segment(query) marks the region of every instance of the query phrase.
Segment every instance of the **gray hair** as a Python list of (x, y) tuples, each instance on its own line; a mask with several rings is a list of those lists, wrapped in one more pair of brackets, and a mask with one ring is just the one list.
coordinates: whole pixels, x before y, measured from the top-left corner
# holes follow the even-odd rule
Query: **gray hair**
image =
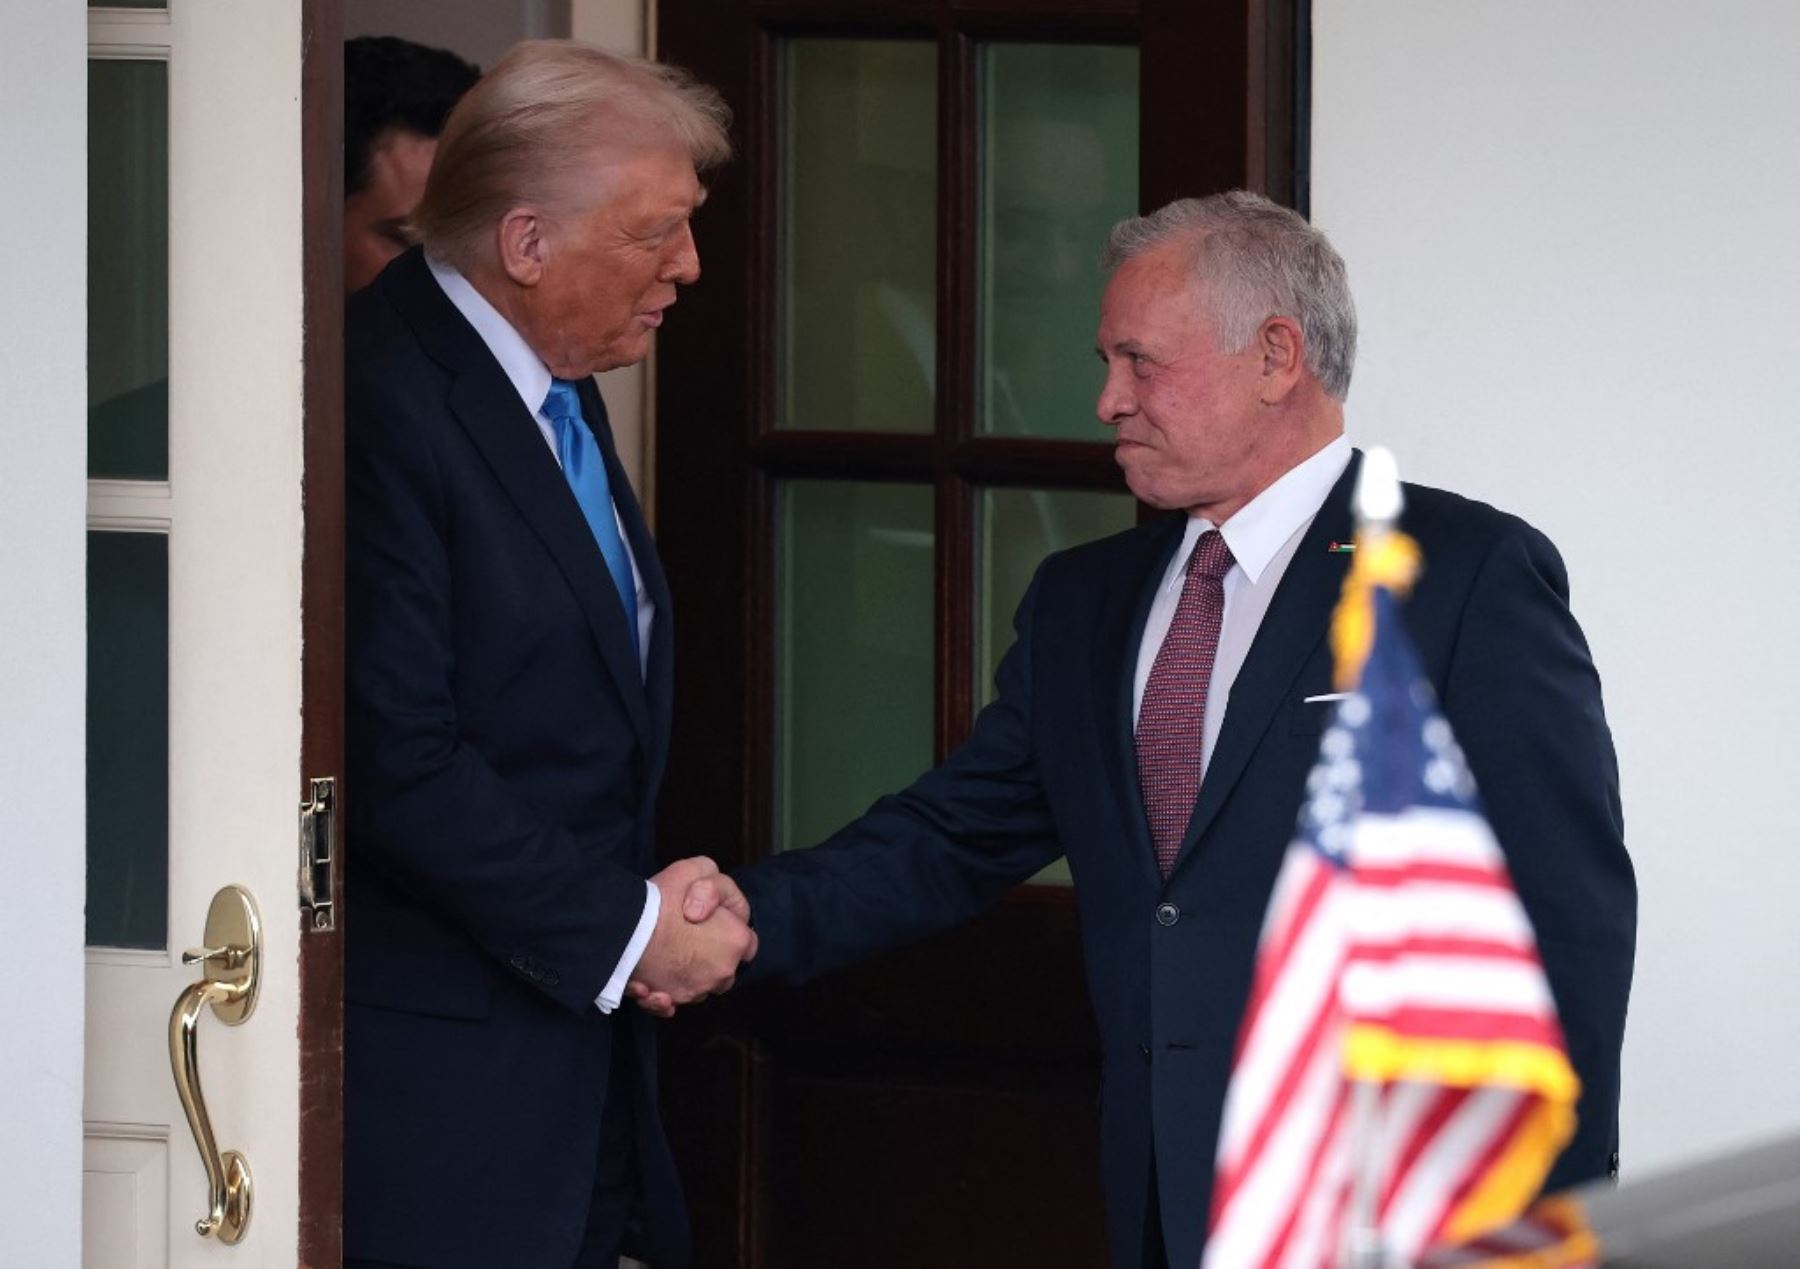
[(1347, 395), (1355, 357), (1356, 315), (1343, 260), (1321, 232), (1294, 211), (1250, 191), (1235, 190), (1202, 198), (1177, 200), (1147, 216), (1124, 219), (1112, 228), (1102, 256), (1102, 267), (1111, 270), (1124, 261), (1178, 239), (1192, 242), (1192, 270), (1218, 326), (1221, 352), (1242, 352), (1263, 322), (1273, 316), (1289, 317), (1301, 326), (1306, 365), (1329, 396), (1341, 402)]
[(446, 122), (421, 201), (410, 218), (413, 231), (431, 253), (465, 269), (478, 258), (484, 239), (509, 209), (522, 204), (568, 210), (579, 188), (591, 196), (592, 184), (578, 179), (590, 171), (595, 149), (658, 145), (685, 150), (701, 173), (730, 158), (729, 109), (720, 95), (679, 68), (619, 55), (573, 40), (534, 40), (515, 45), (460, 101)]

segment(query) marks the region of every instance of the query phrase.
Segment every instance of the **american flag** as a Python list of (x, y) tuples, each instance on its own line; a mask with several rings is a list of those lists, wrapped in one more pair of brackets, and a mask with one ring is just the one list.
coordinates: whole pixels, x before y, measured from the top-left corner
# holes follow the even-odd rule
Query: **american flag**
[(1540, 1200), (1517, 1221), (1460, 1246), (1431, 1252), (1420, 1263), (1420, 1269), (1593, 1269), (1601, 1263), (1602, 1250), (1579, 1199), (1563, 1193)]
[(1400, 621), (1391, 587), (1409, 582), (1417, 548), (1398, 534), (1360, 544), (1334, 630), (1341, 682), (1354, 683), (1323, 739), (1300, 818), (1266, 915), (1223, 1117), (1205, 1269), (1411, 1264), (1432, 1247), (1462, 1243), (1513, 1219), (1529, 1204), (1573, 1127), (1577, 1087), (1531, 927), (1479, 803), (1473, 779)]

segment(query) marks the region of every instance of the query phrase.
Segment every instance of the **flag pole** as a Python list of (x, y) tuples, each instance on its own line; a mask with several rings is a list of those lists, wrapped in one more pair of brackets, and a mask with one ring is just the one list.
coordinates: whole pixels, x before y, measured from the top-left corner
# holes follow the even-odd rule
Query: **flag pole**
[(1352, 1198), (1340, 1261), (1344, 1269), (1386, 1269), (1388, 1259), (1379, 1226), (1377, 1207), (1381, 1180), (1376, 1171), (1381, 1089), (1372, 1080), (1356, 1079), (1351, 1084), (1351, 1157), (1353, 1161)]
[[(1353, 1168), (1352, 1193), (1340, 1257), (1342, 1269), (1387, 1269), (1391, 1261), (1381, 1233), (1378, 1207), (1383, 1178), (1379, 1174), (1382, 1098), (1382, 1088), (1372, 1080), (1358, 1079), (1352, 1082), (1350, 1155)], [(1364, 456), (1355, 498), (1357, 554), (1366, 559), (1395, 528), (1404, 503), (1393, 453), (1384, 447), (1371, 447)]]

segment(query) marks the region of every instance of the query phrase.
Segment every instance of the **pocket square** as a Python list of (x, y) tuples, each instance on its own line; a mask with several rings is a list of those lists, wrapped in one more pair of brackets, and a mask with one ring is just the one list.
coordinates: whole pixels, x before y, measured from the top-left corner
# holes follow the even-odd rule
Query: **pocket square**
[(1324, 703), (1342, 701), (1350, 695), (1346, 692), (1337, 692), (1304, 697), (1302, 703)]

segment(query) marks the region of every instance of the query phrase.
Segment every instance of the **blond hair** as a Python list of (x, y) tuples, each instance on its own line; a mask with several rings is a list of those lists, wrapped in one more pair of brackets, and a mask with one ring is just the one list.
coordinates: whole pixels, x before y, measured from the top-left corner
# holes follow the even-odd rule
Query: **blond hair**
[(423, 197), (410, 218), (411, 229), (430, 253), (466, 270), (478, 260), (486, 239), (507, 211), (522, 204), (566, 213), (579, 210), (577, 187), (591, 200), (593, 187), (574, 178), (592, 173), (595, 151), (661, 146), (685, 149), (699, 172), (728, 160), (730, 111), (720, 95), (679, 68), (616, 54), (573, 40), (534, 40), (515, 45), (461, 100), (445, 123)]

